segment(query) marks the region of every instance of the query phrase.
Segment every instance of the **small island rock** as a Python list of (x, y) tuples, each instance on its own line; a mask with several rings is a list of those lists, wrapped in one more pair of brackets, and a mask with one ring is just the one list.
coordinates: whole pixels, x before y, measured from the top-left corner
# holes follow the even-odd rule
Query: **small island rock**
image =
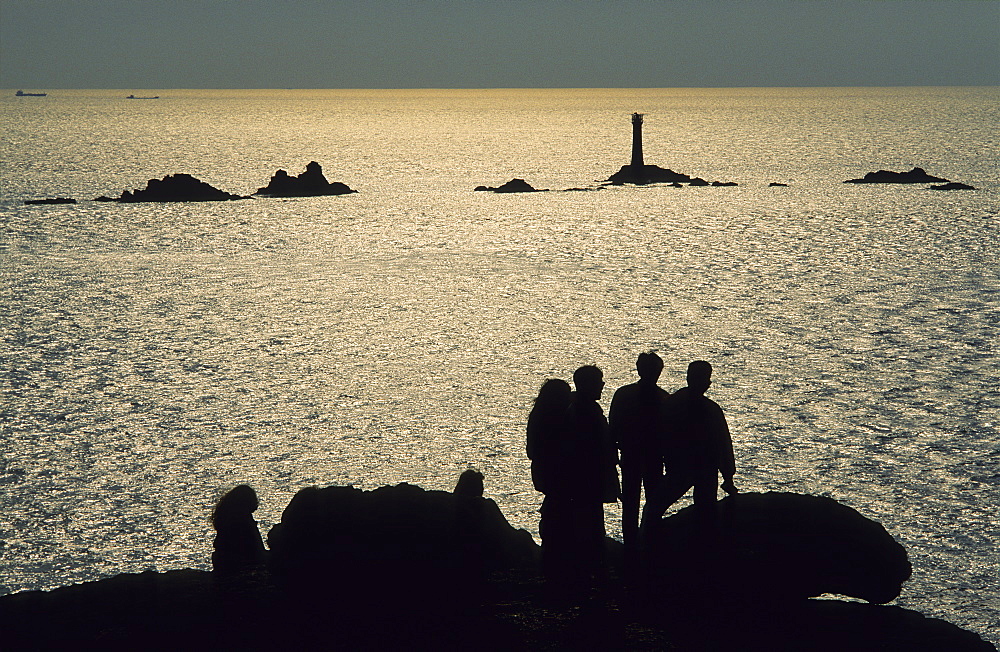
[(272, 197), (292, 197), (325, 196), (348, 194), (357, 192), (342, 182), (328, 182), (323, 173), (320, 163), (313, 161), (306, 166), (305, 172), (293, 177), (281, 168), (272, 176), (268, 185), (257, 190), (254, 194)]
[(545, 190), (534, 188), (523, 179), (515, 178), (497, 187), (491, 187), (483, 185), (475, 187), (474, 191), (486, 191), (498, 193), (540, 192)]
[(221, 201), (243, 199), (247, 197), (232, 194), (218, 189), (188, 174), (180, 173), (172, 175), (168, 175), (161, 179), (152, 179), (148, 181), (145, 189), (131, 191), (125, 190), (118, 199), (105, 196), (98, 197), (93, 201), (106, 202), (133, 203), (148, 202), (184, 202)]
[(688, 175), (654, 165), (634, 165), (630, 164), (621, 166), (619, 171), (610, 176), (607, 181), (615, 185), (629, 183), (639, 185), (653, 183), (690, 183), (693, 179)]
[(888, 183), (903, 184), (941, 182), (947, 183), (949, 180), (928, 174), (923, 168), (915, 167), (907, 172), (898, 172), (883, 170), (867, 173), (863, 178), (846, 180), (844, 183), (864, 184), (875, 183)]

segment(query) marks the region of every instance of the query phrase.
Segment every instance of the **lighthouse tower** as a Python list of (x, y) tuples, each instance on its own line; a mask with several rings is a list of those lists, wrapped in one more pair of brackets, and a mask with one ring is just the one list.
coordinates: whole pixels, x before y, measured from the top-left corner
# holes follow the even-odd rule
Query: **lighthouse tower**
[(631, 170), (634, 175), (641, 174), (644, 167), (642, 144), (642, 134), (643, 114), (639, 113), (632, 113), (632, 124), (633, 128), (632, 139)]

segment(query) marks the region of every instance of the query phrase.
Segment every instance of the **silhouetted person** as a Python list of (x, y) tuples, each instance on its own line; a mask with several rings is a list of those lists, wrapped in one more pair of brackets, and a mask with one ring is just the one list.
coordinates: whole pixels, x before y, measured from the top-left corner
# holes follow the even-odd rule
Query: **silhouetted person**
[(566, 414), (571, 401), (572, 391), (568, 383), (560, 379), (547, 379), (540, 389), (528, 418), (526, 453), (531, 462), (531, 475), (534, 488), (543, 494), (558, 491), (559, 475), (565, 472), (562, 468), (561, 451), (566, 445)]
[(573, 477), (573, 497), (577, 529), (580, 572), (583, 576), (604, 573), (604, 546), (605, 531), (603, 504), (617, 502), (620, 492), (617, 470), (617, 455), (602, 408), (598, 403), (604, 388), (603, 372), (595, 366), (585, 366), (578, 368), (573, 377), (576, 389), (567, 414), (567, 428), (572, 444), (567, 454), (566, 463)]
[(257, 524), (253, 517), (253, 512), (259, 507), (256, 492), (249, 486), (244, 484), (237, 486), (224, 495), (217, 504), (212, 515), (212, 522), (217, 534), (214, 541), (213, 568), (216, 572), (229, 573), (260, 565), (266, 561), (266, 554)]
[(611, 435), (620, 453), (622, 492), (622, 524), (624, 543), (630, 556), (635, 554), (638, 540), (640, 496), (644, 487), (647, 501), (661, 483), (663, 475), (664, 406), (669, 394), (656, 384), (663, 367), (663, 360), (653, 352), (639, 354), (635, 365), (640, 381), (618, 388), (612, 400), (609, 411), (609, 420)]
[(540, 389), (528, 418), (527, 429), (527, 455), (531, 461), (531, 475), (534, 488), (545, 495), (540, 511), (541, 516), (539, 530), (542, 541), (542, 566), (545, 577), (551, 582), (567, 583), (573, 571), (573, 554), (575, 542), (574, 519), (574, 479), (572, 471), (567, 464), (567, 456), (571, 454), (572, 443), (567, 428), (566, 420), (572, 394), (569, 384), (560, 379), (550, 379), (545, 381)]
[(695, 361), (689, 364), (687, 375), (687, 386), (672, 394), (666, 402), (664, 452), (666, 476), (651, 500), (647, 500), (643, 513), (644, 524), (661, 517), (668, 508), (693, 487), (695, 509), (708, 514), (717, 501), (718, 477), (721, 472), (723, 479), (722, 488), (729, 494), (738, 493), (733, 481), (735, 470), (733, 449), (728, 425), (722, 410), (715, 402), (704, 396), (711, 383), (712, 366), (706, 361)]

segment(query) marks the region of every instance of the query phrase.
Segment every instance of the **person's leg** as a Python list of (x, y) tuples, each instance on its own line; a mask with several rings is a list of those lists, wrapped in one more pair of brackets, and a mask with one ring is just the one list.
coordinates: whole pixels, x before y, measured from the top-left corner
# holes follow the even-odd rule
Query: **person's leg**
[(634, 547), (637, 543), (639, 520), (639, 508), (642, 479), (636, 467), (632, 464), (623, 459), (622, 464), (622, 528), (623, 540), (626, 548)]
[(699, 473), (695, 480), (694, 487), (694, 504), (697, 508), (708, 509), (712, 509), (717, 501), (718, 487), (718, 473), (713, 469), (711, 473)]
[(667, 473), (654, 490), (648, 493), (642, 516), (642, 528), (662, 517), (666, 510), (675, 502), (687, 493), (694, 484), (693, 478), (687, 473), (674, 471)]

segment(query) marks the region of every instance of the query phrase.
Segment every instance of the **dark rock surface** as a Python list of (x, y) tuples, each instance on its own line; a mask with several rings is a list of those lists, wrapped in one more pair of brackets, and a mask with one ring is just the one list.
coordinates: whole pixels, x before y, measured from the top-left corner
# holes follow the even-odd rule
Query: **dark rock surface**
[(436, 584), (448, 586), (479, 581), (485, 574), (499, 570), (534, 566), (540, 550), (528, 532), (512, 528), (494, 501), (482, 497), (481, 481), (478, 495), (468, 492), (469, 476), (465, 475), (456, 492), (430, 491), (406, 483), (365, 491), (350, 487), (306, 488), (295, 495), (268, 536), (272, 566), (280, 578), (296, 585), (302, 591), (314, 590), (333, 577), (341, 586), (352, 586), (356, 592), (365, 592), (369, 586), (391, 583), (416, 587)]
[(907, 172), (898, 172), (883, 170), (867, 173), (863, 178), (846, 180), (844, 183), (864, 184), (873, 183), (891, 183), (900, 184), (949, 182), (946, 179), (929, 175), (923, 168), (915, 167)]
[[(975, 634), (907, 609), (837, 601), (794, 598), (829, 586), (883, 600), (909, 570), (882, 527), (829, 499), (789, 494), (744, 494), (720, 502), (718, 527), (728, 532), (724, 547), (695, 552), (688, 544), (705, 533), (688, 508), (653, 526), (657, 556), (694, 553), (693, 558), (668, 558), (699, 573), (707, 567), (709, 554), (727, 554), (762, 571), (733, 575), (724, 587), (703, 583), (664, 584), (648, 595), (624, 592), (614, 565), (607, 582), (567, 601), (550, 600), (532, 562), (537, 549), (524, 532), (512, 528), (492, 501), (482, 497), (482, 475), (467, 471), (454, 492), (428, 491), (406, 484), (366, 491), (346, 487), (312, 488), (298, 492), (271, 533), (272, 567), (258, 566), (238, 575), (186, 570), (120, 576), (45, 592), (26, 592), (0, 597), (0, 646), (5, 649), (202, 650), (359, 649), (604, 650), (878, 651), (955, 652), (996, 650)], [(833, 569), (821, 587), (811, 574), (806, 580), (778, 579), (782, 591), (768, 590), (775, 571), (793, 575), (803, 564)], [(858, 579), (863, 573), (875, 573), (874, 581)], [(844, 563), (853, 566), (843, 581)], [(742, 589), (737, 582), (756, 582)]]
[(48, 205), (71, 204), (76, 204), (78, 200), (71, 198), (50, 198), (31, 200), (25, 200), (24, 205)]
[(802, 599), (829, 593), (849, 596), (881, 604), (896, 598), (912, 571), (906, 552), (877, 522), (867, 519), (854, 510), (826, 497), (771, 492), (763, 494), (743, 493), (719, 501), (715, 520), (706, 524), (690, 506), (649, 528), (650, 572), (654, 586), (687, 587), (694, 591), (741, 593), (770, 600)]
[(542, 189), (536, 189), (529, 184), (523, 179), (515, 178), (497, 187), (491, 187), (483, 185), (475, 187), (474, 191), (488, 191), (498, 193), (538, 192), (545, 191)]
[(312, 161), (306, 167), (305, 171), (294, 177), (288, 174), (285, 170), (279, 169), (271, 178), (268, 185), (257, 190), (254, 194), (273, 197), (290, 197), (327, 196), (347, 194), (358, 192), (341, 182), (328, 182), (323, 173), (319, 163)]
[(123, 191), (120, 197), (116, 199), (105, 196), (97, 197), (94, 201), (129, 203), (152, 202), (190, 202), (235, 200), (248, 198), (222, 191), (188, 174), (180, 173), (172, 175), (168, 175), (161, 179), (152, 179), (148, 181), (145, 189), (130, 191)]
[(976, 188), (970, 185), (959, 182), (950, 182), (945, 184), (935, 185), (931, 185), (928, 189), (937, 190), (975, 190)]
[(689, 175), (677, 172), (654, 165), (647, 164), (640, 166), (634, 166), (630, 164), (621, 167), (619, 171), (610, 176), (607, 181), (617, 185), (626, 183), (637, 184), (660, 183), (689, 183), (693, 180)]

